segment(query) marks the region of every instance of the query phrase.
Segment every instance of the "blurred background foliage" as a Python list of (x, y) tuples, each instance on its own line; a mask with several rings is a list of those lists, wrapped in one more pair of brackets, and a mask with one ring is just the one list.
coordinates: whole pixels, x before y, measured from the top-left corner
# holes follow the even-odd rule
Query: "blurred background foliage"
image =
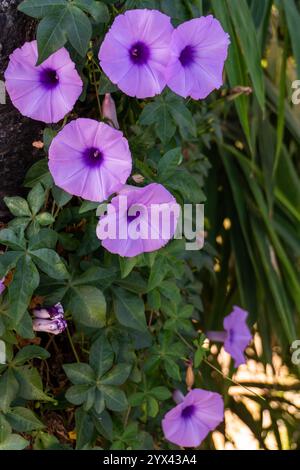
[[(41, 423), (26, 428), (34, 431), (34, 448), (43, 449), (76, 443), (77, 448), (89, 448), (98, 445), (113, 448), (173, 448), (161, 439), (160, 421), (165, 411), (170, 408), (170, 390), (184, 382), (188, 361), (194, 360), (195, 385), (222, 392), (227, 409), (226, 422), (200, 448), (242, 447), (292, 449), (300, 447), (300, 429), (299, 368), (291, 360), (291, 344), (300, 337), (300, 187), (299, 183), (300, 105), (292, 104), (293, 83), (300, 75), (300, 1), (289, 0), (129, 0), (125, 2), (106, 0), (98, 3), (113, 16), (126, 8), (156, 8), (170, 15), (175, 25), (193, 17), (213, 13), (232, 38), (224, 74), (225, 86), (204, 101), (183, 100), (167, 90), (153, 101), (141, 102), (122, 95), (96, 67), (94, 60), (106, 28), (102, 22), (93, 24), (92, 45), (82, 59), (71, 45), (67, 45), (86, 79), (86, 89), (76, 113), (89, 117), (97, 116), (97, 99), (101, 100), (106, 92), (111, 92), (116, 102), (120, 126), (129, 140), (134, 160), (134, 173), (143, 175), (145, 182), (160, 181), (182, 202), (205, 203), (205, 247), (199, 252), (184, 251), (182, 243), (175, 240), (157, 254), (122, 260), (100, 250), (95, 235), (95, 205), (72, 201), (53, 186), (44, 158), (27, 173), (24, 187), (35, 188), (38, 183), (46, 190), (52, 216), (46, 224), (57, 231), (61, 255), (66, 261), (73, 280), (59, 280), (45, 271), (35, 293), (50, 303), (61, 301), (74, 322), (70, 327), (71, 347), (62, 336), (45, 345), (47, 350), (54, 348), (56, 360), (38, 368), (48, 393), (55, 394), (56, 406), (47, 403), (46, 396), (28, 393), (29, 383), (41, 387), (17, 362), (16, 378), (21, 388), (21, 398), (39, 400), (40, 416), (48, 428), (45, 432)], [(76, 395), (76, 382), (61, 399), (66, 383), (65, 375), (61, 375), (61, 363), (72, 361), (74, 344), (82, 362), (93, 361), (88, 349), (91, 337), (95, 355), (99, 333), (93, 330), (88, 308), (81, 301), (86, 288), (90, 296), (103, 307), (97, 326), (102, 328), (105, 321), (103, 299), (95, 289), (104, 291), (107, 307), (106, 329), (100, 333), (107, 352), (114, 351), (115, 362), (132, 364), (130, 383), (126, 389), (129, 405), (121, 416), (86, 405), (85, 398)], [(226, 355), (215, 346), (205, 354), (199, 331), (222, 328), (223, 317), (230, 312), (234, 304), (247, 308), (255, 334), (255, 342), (247, 351), (249, 361), (235, 375)], [(29, 242), (39, 229), (28, 215), (25, 221), (17, 217), (8, 226), (15, 228), (24, 223)], [(4, 415), (14, 430), (24, 431), (24, 426), (14, 427), (18, 410), (9, 408), (13, 395), (7, 398)], [(45, 152), (56, 130), (55, 126), (44, 131)], [(29, 331), (19, 325), (15, 330), (24, 338)], [(247, 428), (244, 442), (239, 443), (236, 436)], [(0, 312), (9, 317), (9, 307), (3, 303)], [(72, 383), (72, 367), (64, 370)], [(61, 436), (55, 431), (58, 421), (62, 427)], [(32, 350), (27, 359), (41, 356)], [(83, 406), (76, 409), (65, 400)], [(20, 309), (20, 318), (27, 313)]]

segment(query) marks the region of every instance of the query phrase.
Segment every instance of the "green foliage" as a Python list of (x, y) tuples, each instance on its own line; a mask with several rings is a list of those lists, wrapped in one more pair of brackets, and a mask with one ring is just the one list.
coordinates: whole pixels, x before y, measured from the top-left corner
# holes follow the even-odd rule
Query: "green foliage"
[[(12, 216), (6, 227), (0, 231), (0, 280), (4, 277), (7, 288), (0, 297), (0, 339), (6, 345), (6, 363), (0, 365), (0, 450), (19, 450), (31, 444), (33, 449), (170, 449), (161, 432), (161, 417), (173, 406), (171, 398), (174, 388), (185, 392), (186, 367), (192, 365), (196, 387), (217, 391), (223, 395), (226, 406), (248, 426), (262, 448), (267, 448), (271, 432), (278, 448), (299, 446), (298, 424), (291, 406), (299, 412), (286, 393), (299, 390), (298, 371), (291, 362), (290, 347), (299, 330), (300, 281), (299, 276), (300, 246), (299, 242), (300, 200), (298, 155), (300, 142), (299, 111), (291, 106), (289, 87), (299, 67), (299, 2), (292, 0), (219, 0), (205, 1), (179, 0), (130, 0), (124, 1), (68, 0), (25, 0), (19, 6), (20, 11), (37, 19), (38, 64), (63, 45), (69, 50), (85, 82), (85, 89), (79, 106), (58, 125), (45, 128), (43, 138), (45, 156), (29, 169), (25, 178), (26, 197), (6, 197), (5, 202)], [(114, 94), (120, 127), (129, 141), (134, 163), (134, 174), (142, 175), (145, 184), (155, 182), (163, 184), (180, 203), (205, 203), (205, 245), (201, 251), (185, 251), (184, 240), (174, 240), (158, 252), (148, 253), (129, 259), (110, 254), (103, 249), (95, 233), (97, 204), (74, 197), (55, 186), (48, 169), (47, 155), (53, 136), (75, 115), (87, 115), (99, 119), (98, 98), (109, 92)], [(151, 100), (139, 101), (124, 96), (102, 72), (97, 63), (99, 46), (115, 15), (132, 8), (156, 8), (170, 15), (175, 25), (202, 14), (214, 13), (232, 39), (225, 68), (225, 85), (204, 101), (185, 100), (168, 90)], [(245, 392), (227, 392), (232, 383), (218, 373), (218, 351), (208, 350), (204, 331), (221, 329), (223, 320), (236, 303), (250, 312), (249, 324), (261, 337), (262, 349), (259, 355), (255, 346), (246, 352), (263, 367), (271, 363), (274, 350), (289, 368), (293, 385), (262, 383), (250, 380), (243, 385), (260, 389), (265, 400)], [(52, 306), (59, 301), (63, 304), (69, 329), (57, 338), (32, 332), (31, 310), (37, 305)], [(63, 445), (48, 423), (48, 416), (59, 415), (70, 442)], [(259, 419), (253, 418), (247, 407), (249, 400), (257, 406)], [(287, 434), (285, 442), (277, 429), (284, 423)], [(266, 410), (271, 423), (267, 430), (262, 427)], [(200, 448), (212, 448), (208, 438)]]

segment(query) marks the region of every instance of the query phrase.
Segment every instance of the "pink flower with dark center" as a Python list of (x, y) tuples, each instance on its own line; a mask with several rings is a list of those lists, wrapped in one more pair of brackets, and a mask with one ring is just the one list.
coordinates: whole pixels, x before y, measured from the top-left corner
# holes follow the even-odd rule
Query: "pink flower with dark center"
[(245, 363), (244, 351), (252, 339), (252, 336), (246, 321), (248, 314), (248, 312), (235, 305), (233, 311), (224, 319), (223, 324), (225, 331), (208, 331), (207, 336), (210, 340), (218, 342), (223, 342), (225, 351), (231, 355), (235, 362), (235, 368)]
[(102, 242), (103, 247), (112, 253), (116, 253), (124, 257), (133, 257), (145, 252), (151, 252), (159, 249), (165, 245), (174, 235), (176, 230), (177, 222), (180, 212), (180, 208), (173, 196), (160, 184), (152, 183), (142, 188), (127, 186), (113, 199), (107, 208), (107, 215), (100, 217), (99, 223), (97, 229), (97, 236)]
[(9, 64), (5, 72), (5, 83), (7, 91), (15, 107), (20, 111), (22, 115), (47, 123), (55, 123), (62, 119), (66, 114), (72, 110), (76, 102), (82, 91), (83, 83), (67, 50), (62, 48), (53, 54), (40, 65), (36, 66), (38, 57), (37, 44), (36, 40), (31, 42), (26, 42), (22, 47), (17, 49), (11, 54)]
[(33, 323), (33, 330), (39, 332), (46, 332), (52, 334), (57, 335), (63, 332), (67, 327), (67, 323), (64, 317), (64, 310), (61, 304), (58, 303), (52, 307), (35, 309), (33, 311), (34, 318)]
[(172, 34), (172, 40), (170, 45), (171, 55), (166, 74), (167, 80), (167, 84), (172, 91), (185, 98), (189, 96), (196, 100), (205, 98), (215, 89), (220, 88), (223, 83), (223, 73), (224, 63), (227, 57), (228, 47), (230, 43), (229, 35), (225, 33), (219, 21), (214, 18), (210, 16), (193, 19), (185, 22), (177, 27)]
[(121, 132), (102, 122), (84, 118), (79, 118), (66, 125), (53, 140), (49, 149), (49, 168), (56, 185), (69, 193), (91, 201), (102, 202), (114, 193), (121, 189), (131, 173), (132, 161), (128, 143)]
[(173, 28), (169, 17), (157, 10), (137, 9), (128, 11), (116, 17), (100, 48), (99, 55), (100, 64), (107, 76), (125, 93), (130, 96), (140, 98), (152, 97), (161, 93), (166, 84), (165, 71), (170, 57), (170, 44)]
[(207, 391), (200, 389), (192, 389), (185, 397), (178, 391), (172, 396), (178, 404), (166, 414), (162, 422), (162, 426), (165, 437), (167, 440), (181, 447), (198, 447), (208, 434), (216, 428), (224, 419), (224, 405), (222, 397), (217, 393)]

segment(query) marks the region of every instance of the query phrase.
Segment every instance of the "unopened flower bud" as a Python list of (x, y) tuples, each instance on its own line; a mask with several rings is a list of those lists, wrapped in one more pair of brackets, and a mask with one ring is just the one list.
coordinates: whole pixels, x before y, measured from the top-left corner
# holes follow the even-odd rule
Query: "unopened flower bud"
[(103, 117), (107, 119), (113, 124), (116, 129), (119, 129), (119, 125), (117, 117), (115, 102), (109, 93), (107, 93), (104, 98), (102, 106), (102, 111)]
[(194, 380), (195, 380), (193, 368), (191, 364), (189, 365), (188, 365), (186, 373), (186, 383), (188, 390), (191, 390), (194, 384)]
[(139, 184), (143, 183), (145, 178), (140, 174), (134, 174), (136, 175), (132, 175), (132, 178), (135, 183)]

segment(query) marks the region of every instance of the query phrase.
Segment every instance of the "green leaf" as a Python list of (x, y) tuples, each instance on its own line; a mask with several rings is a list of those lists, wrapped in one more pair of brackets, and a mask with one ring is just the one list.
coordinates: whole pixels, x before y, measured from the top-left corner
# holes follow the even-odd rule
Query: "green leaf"
[(155, 388), (151, 389), (151, 394), (158, 400), (163, 401), (168, 399), (172, 396), (171, 392), (165, 387), (163, 386), (159, 386), (157, 387), (153, 387)]
[(110, 285), (116, 278), (116, 272), (112, 269), (107, 269), (99, 267), (93, 266), (84, 271), (82, 274), (72, 280), (72, 285), (75, 286), (89, 285), (89, 286), (93, 285), (96, 287), (101, 287), (101, 289), (104, 289)]
[(4, 201), (7, 206), (12, 214), (17, 217), (22, 217), (26, 216), (31, 217), (31, 212), (29, 208), (28, 204), (26, 200), (18, 196), (14, 197), (6, 197), (5, 196)]
[[(47, 153), (49, 150), (49, 148), (55, 136), (57, 135), (58, 131), (52, 128), (48, 127), (46, 127), (43, 132), (43, 139), (45, 150)], [(48, 164), (47, 167), (48, 169)]]
[(102, 73), (100, 78), (98, 91), (99, 95), (103, 95), (107, 93), (112, 93), (118, 91), (118, 87), (111, 82), (107, 76), (103, 73)]
[(85, 200), (86, 201), (83, 201), (81, 205), (79, 210), (79, 214), (82, 214), (90, 211), (98, 209), (99, 203)]
[(72, 289), (72, 296), (68, 308), (72, 313), (74, 320), (83, 325), (93, 328), (101, 328), (105, 326), (106, 320), (106, 303), (104, 295), (98, 288), (90, 286), (78, 286)]
[(185, 104), (182, 98), (172, 94), (168, 95), (166, 101), (168, 106), (170, 117), (171, 115), (172, 119), (177, 125), (184, 136), (187, 132), (194, 137), (196, 138), (197, 132), (193, 116)]
[(89, 358), (90, 365), (96, 373), (97, 378), (101, 377), (112, 367), (114, 358), (114, 353), (112, 348), (108, 340), (104, 335), (100, 335), (93, 343), (90, 349), (90, 360)]
[(89, 392), (92, 388), (90, 384), (81, 384), (79, 385), (75, 385), (70, 387), (67, 391), (65, 395), (67, 400), (72, 403), (76, 405), (79, 405), (83, 403), (87, 400), (88, 394)]
[(106, 385), (101, 387), (101, 391), (102, 391), (107, 408), (113, 411), (115, 411), (119, 412), (125, 410), (128, 406), (128, 404), (126, 396), (124, 392), (116, 387)]
[(68, 39), (76, 51), (83, 57), (84, 57), (88, 49), (90, 40), (92, 35), (92, 29), (90, 21), (86, 15), (78, 8), (72, 4), (68, 9), (68, 14), (66, 20), (65, 26)]
[(42, 226), (47, 226), (53, 224), (55, 221), (55, 219), (51, 214), (47, 212), (43, 212), (43, 213), (37, 215), (36, 217), (36, 221)]
[(63, 207), (65, 205), (72, 199), (72, 195), (66, 192), (60, 188), (56, 186), (55, 185), (52, 189), (52, 194), (56, 203), (59, 207)]
[(297, 66), (298, 76), (300, 76), (300, 33), (299, 29), (300, 19), (300, 13), (296, 5), (295, 0), (290, 0), (286, 1), (283, 0), (282, 4), (285, 11), (289, 32), (292, 44), (293, 51), (295, 58)]
[(26, 14), (35, 18), (41, 18), (47, 15), (57, 12), (63, 6), (67, 5), (67, 0), (25, 0), (18, 6), (18, 10)]
[(52, 14), (45, 17), (41, 20), (38, 26), (37, 31), (38, 55), (38, 60), (37, 65), (39, 65), (43, 62), (52, 54), (65, 45), (67, 41), (67, 35), (65, 27), (68, 11), (68, 7), (62, 7), (57, 11), (53, 12)]
[(29, 249), (32, 251), (37, 250), (43, 248), (54, 249), (56, 245), (57, 241), (57, 234), (54, 230), (45, 228), (46, 229), (41, 229), (37, 234), (29, 238)]
[(18, 323), (27, 309), (33, 294), (39, 283), (39, 274), (34, 264), (29, 256), (22, 256), (17, 263), (15, 272), (12, 283), (8, 287), (10, 303), (10, 313), (15, 322)]
[(69, 276), (68, 272), (63, 262), (57, 253), (53, 250), (46, 248), (40, 248), (42, 249), (35, 250), (30, 252), (33, 260), (39, 268), (42, 271), (52, 278), (60, 280), (63, 279), (67, 279)]
[(231, 16), (244, 56), (253, 84), (257, 99), (263, 112), (265, 108), (265, 89), (263, 72), (260, 61), (260, 52), (257, 39), (257, 35), (250, 10), (248, 6), (247, 0), (229, 0), (227, 3)]
[(155, 124), (156, 133), (160, 139), (164, 143), (168, 143), (175, 133), (176, 129), (176, 126), (172, 118), (168, 104), (163, 98), (161, 98), (155, 100), (155, 101), (146, 105), (141, 114), (139, 121), (143, 125)]
[(33, 214), (34, 215), (35, 215), (39, 212), (43, 205), (45, 201), (45, 191), (41, 184), (37, 183), (32, 189), (29, 193), (27, 199), (31, 210)]
[(0, 409), (4, 412), (8, 412), (10, 405), (17, 395), (19, 387), (19, 385), (16, 379), (12, 370), (8, 368), (0, 378)]
[(19, 259), (23, 254), (22, 252), (14, 251), (8, 251), (1, 255), (0, 258), (0, 278), (2, 279), (9, 271), (15, 267)]
[(49, 352), (45, 349), (39, 346), (33, 345), (28, 345), (19, 350), (15, 357), (14, 356), (13, 363), (16, 365), (21, 365), (28, 361), (33, 359), (36, 358), (43, 360), (48, 359), (50, 356)]
[(180, 192), (183, 198), (186, 202), (198, 204), (203, 202), (207, 199), (203, 192), (199, 183), (188, 171), (179, 169), (174, 175), (168, 178), (166, 185), (167, 186), (172, 189)]
[(150, 291), (154, 289), (160, 285), (169, 271), (169, 266), (168, 266), (166, 258), (163, 256), (158, 256), (156, 259), (154, 264), (151, 269), (148, 284), (148, 291)]
[(53, 180), (48, 168), (48, 163), (46, 159), (42, 159), (34, 164), (28, 171), (25, 177), (24, 186), (28, 188), (33, 188), (37, 183), (41, 183), (48, 188), (52, 186)]
[(84, 11), (92, 16), (96, 23), (106, 23), (108, 22), (110, 17), (109, 12), (109, 11), (106, 5), (101, 2), (92, 0), (74, 0), (74, 4), (79, 7)]
[[(229, 34), (232, 39), (229, 49), (228, 57), (225, 63), (225, 67), (228, 77), (230, 85), (233, 88), (240, 85), (247, 86), (248, 83), (242, 56), (233, 27), (227, 5), (223, 4), (218, 0), (211, 0), (214, 11), (217, 17), (221, 22), (223, 27)], [(241, 93), (234, 101), (236, 107), (240, 122), (245, 134), (249, 148), (252, 147), (250, 131), (249, 115), (249, 97)]]
[(16, 369), (15, 374), (20, 386), (19, 395), (23, 398), (27, 400), (31, 400), (54, 401), (51, 397), (47, 396), (43, 391), (42, 381), (37, 369), (32, 368), (25, 366), (23, 366)]
[(36, 416), (30, 409), (21, 407), (14, 407), (6, 414), (6, 418), (14, 430), (18, 432), (30, 432), (30, 431), (43, 429), (45, 426)]
[(10, 436), (12, 429), (11, 431), (11, 427), (2, 414), (0, 414), (0, 443), (6, 440)]
[(76, 443), (76, 449), (81, 449), (85, 445), (91, 442), (93, 438), (94, 432), (94, 424), (91, 415), (88, 413), (81, 407), (76, 410), (75, 414), (76, 432), (77, 436)]
[(0, 451), (7, 450), (22, 450), (26, 448), (29, 444), (29, 442), (27, 441), (22, 437), (16, 434), (11, 434), (6, 440), (0, 443)]
[(178, 147), (177, 148), (170, 150), (159, 160), (158, 167), (158, 173), (159, 181), (163, 182), (167, 180), (171, 176), (175, 173), (176, 169), (181, 162), (183, 157), (182, 156), (181, 149), (182, 148)]
[(153, 418), (156, 417), (159, 412), (159, 405), (157, 401), (154, 397), (150, 396), (148, 396), (146, 400), (146, 410), (148, 415)]
[(131, 364), (122, 363), (118, 363), (114, 368), (101, 378), (101, 384), (106, 385), (122, 385), (128, 378), (132, 368)]
[(85, 384), (93, 384), (95, 381), (95, 375), (93, 370), (88, 364), (82, 363), (77, 363), (73, 364), (67, 364), (63, 365), (63, 368), (67, 376), (72, 383), (76, 385)]
[(128, 258), (124, 257), (119, 257), (119, 261), (121, 273), (121, 279), (123, 279), (127, 277), (131, 272), (138, 262), (139, 262), (140, 258), (139, 256), (135, 256), (135, 257)]
[(147, 326), (145, 318), (144, 305), (142, 299), (121, 288), (115, 288), (113, 292), (114, 296), (114, 302), (115, 312), (118, 320), (120, 324), (132, 329), (143, 332), (147, 331)]

